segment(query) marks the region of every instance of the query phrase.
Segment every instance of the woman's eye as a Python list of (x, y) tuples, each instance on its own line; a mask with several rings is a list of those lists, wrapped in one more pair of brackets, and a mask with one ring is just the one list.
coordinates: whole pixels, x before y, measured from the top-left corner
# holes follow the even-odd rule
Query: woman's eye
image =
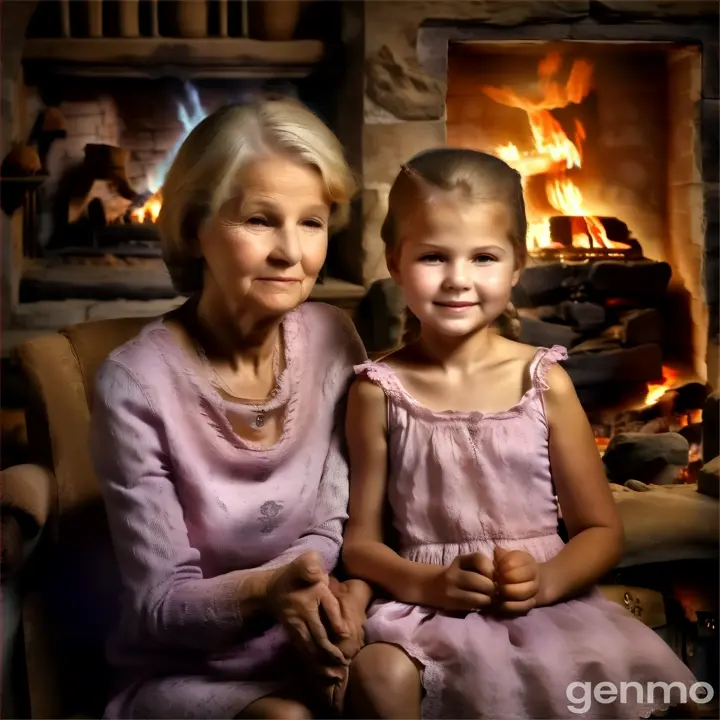
[(323, 229), (324, 225), (323, 221), (318, 219), (310, 219), (303, 222), (303, 226), (315, 229)]
[(266, 218), (259, 216), (253, 216), (247, 219), (247, 224), (255, 226), (268, 226), (269, 224)]

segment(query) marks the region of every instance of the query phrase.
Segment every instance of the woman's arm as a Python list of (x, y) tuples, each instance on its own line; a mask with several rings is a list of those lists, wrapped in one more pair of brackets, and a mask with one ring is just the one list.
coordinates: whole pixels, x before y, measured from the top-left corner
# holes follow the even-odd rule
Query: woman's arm
[(205, 578), (199, 565), (200, 553), (190, 545), (182, 508), (174, 487), (162, 423), (141, 386), (125, 367), (111, 361), (102, 366), (97, 378), (94, 409), (91, 427), (91, 450), (105, 504), (111, 534), (123, 582), (128, 594), (132, 609), (145, 629), (161, 642), (207, 649), (234, 641), (247, 618), (264, 606), (266, 586), (272, 572), (238, 571), (212, 578)]
[(617, 564), (622, 555), (623, 535), (621, 523), (587, 417), (578, 399), (572, 382), (564, 369), (555, 364), (548, 373), (549, 390), (544, 393), (544, 400), (549, 428), (549, 449), (552, 474), (559, 502), (570, 539), (564, 549), (554, 558), (540, 565), (540, 585), (536, 605), (550, 605), (585, 591)]
[(349, 515), (343, 548), (343, 562), (348, 574), (380, 587), (402, 602), (424, 604), (427, 586), (436, 579), (446, 568), (413, 562), (402, 558), (383, 542), (383, 528), (387, 475), (387, 440), (386, 399), (382, 389), (367, 379), (359, 377), (350, 388), (346, 418), (346, 432), (350, 464), (350, 492)]

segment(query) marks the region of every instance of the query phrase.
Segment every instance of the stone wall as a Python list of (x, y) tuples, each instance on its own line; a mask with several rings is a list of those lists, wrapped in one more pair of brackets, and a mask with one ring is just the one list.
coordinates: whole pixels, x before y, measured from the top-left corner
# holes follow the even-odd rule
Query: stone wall
[(630, 0), (547, 2), (488, 0), (480, 1), (440, 0), (432, 2), (365, 3), (365, 53), (366, 67), (363, 139), (364, 281), (368, 283), (387, 275), (379, 229), (386, 210), (389, 187), (400, 165), (413, 154), (446, 141), (445, 111), (447, 39), (495, 38), (538, 39), (538, 28), (543, 29), (542, 39), (639, 40), (702, 38), (702, 77), (694, 114), (695, 128), (686, 138), (698, 137), (698, 127), (703, 126), (700, 178), (691, 191), (704, 197), (704, 220), (697, 203), (689, 205), (694, 222), (701, 222), (704, 230), (694, 236), (703, 239), (681, 252), (695, 272), (703, 265), (705, 277), (704, 293), (693, 288), (694, 303), (709, 306), (708, 378), (720, 386), (717, 355), (718, 339), (718, 109), (718, 6), (716, 2), (646, 2)]

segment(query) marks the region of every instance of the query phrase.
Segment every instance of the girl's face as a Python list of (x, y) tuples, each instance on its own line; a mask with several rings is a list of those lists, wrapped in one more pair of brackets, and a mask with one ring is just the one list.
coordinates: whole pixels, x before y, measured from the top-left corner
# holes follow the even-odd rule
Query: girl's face
[(387, 258), (392, 277), (402, 288), (407, 304), (420, 321), (424, 329), (431, 329), (442, 335), (460, 337), (490, 326), (505, 310), (509, 302), (512, 288), (518, 282), (520, 270), (516, 268), (514, 251), (510, 239), (513, 227), (511, 212), (505, 203), (494, 201), (468, 203), (456, 201), (446, 196), (423, 204), (401, 222), (398, 249)]
[(212, 295), (214, 301), (222, 303), (231, 316), (276, 317), (294, 309), (308, 297), (326, 257), (330, 208), (321, 176), (315, 169), (290, 157), (274, 155), (257, 159), (245, 167), (238, 179), (241, 194), (225, 203), (217, 215), (199, 231), (200, 251), (205, 261), (204, 293)]

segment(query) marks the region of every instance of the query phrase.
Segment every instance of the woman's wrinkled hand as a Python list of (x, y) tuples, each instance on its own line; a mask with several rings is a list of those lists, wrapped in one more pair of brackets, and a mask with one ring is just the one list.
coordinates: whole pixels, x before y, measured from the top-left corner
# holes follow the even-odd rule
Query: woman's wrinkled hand
[(287, 629), (299, 650), (322, 666), (338, 668), (347, 664), (344, 654), (331, 640), (323, 622), (325, 618), (333, 635), (343, 639), (349, 636), (348, 626), (344, 618), (340, 602), (329, 588), (329, 577), (323, 568), (322, 559), (318, 553), (309, 552), (302, 555), (289, 564), (273, 572), (267, 583), (266, 596), (271, 610)]

